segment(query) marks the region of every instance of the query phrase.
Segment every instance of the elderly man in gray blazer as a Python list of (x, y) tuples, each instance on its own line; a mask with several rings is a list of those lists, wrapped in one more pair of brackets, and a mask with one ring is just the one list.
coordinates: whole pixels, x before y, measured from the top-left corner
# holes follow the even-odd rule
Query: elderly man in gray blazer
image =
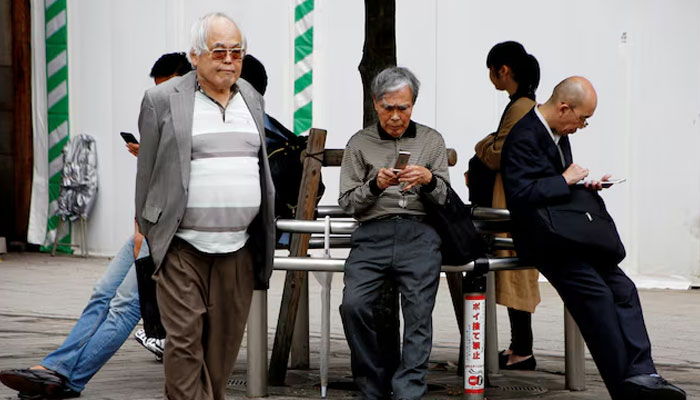
[(235, 22), (224, 14), (212, 13), (200, 18), (192, 28), (192, 45), (189, 56), (196, 70), (180, 78), (175, 78), (146, 92), (141, 105), (139, 128), (142, 142), (138, 159), (136, 190), (136, 212), (140, 227), (147, 239), (156, 265), (157, 296), (164, 326), (168, 333), (164, 354), (165, 394), (167, 399), (224, 399), (227, 380), (238, 352), (249, 310), (253, 289), (266, 289), (272, 269), (275, 236), (274, 227), (274, 192), (265, 147), (262, 97), (246, 81), (239, 79), (246, 48), (245, 37)]

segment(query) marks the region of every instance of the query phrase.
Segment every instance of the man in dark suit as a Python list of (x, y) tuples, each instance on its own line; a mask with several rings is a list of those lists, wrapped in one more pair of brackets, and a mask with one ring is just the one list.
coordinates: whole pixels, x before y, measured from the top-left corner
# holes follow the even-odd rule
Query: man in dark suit
[(573, 162), (568, 135), (588, 125), (587, 121), (594, 113), (597, 102), (596, 92), (589, 81), (581, 77), (570, 77), (558, 84), (549, 100), (544, 104), (535, 107), (512, 128), (503, 148), (501, 166), (508, 207), (512, 214), (514, 243), (522, 262), (535, 265), (557, 290), (579, 327), (610, 394), (613, 399), (685, 399), (684, 391), (666, 381), (657, 374), (651, 355), (651, 348), (636, 288), (634, 284), (614, 262), (583, 245), (565, 247), (548, 240), (538, 223), (536, 208), (568, 202), (573, 190), (600, 190), (610, 175), (605, 176), (599, 181), (592, 181), (580, 189), (571, 187), (588, 176), (589, 170)]
[(167, 399), (225, 399), (225, 387), (241, 342), (254, 289), (266, 289), (272, 269), (275, 237), (274, 216), (274, 191), (264, 143), (263, 100), (259, 93), (239, 77), (246, 48), (245, 38), (235, 22), (220, 12), (201, 17), (192, 28), (192, 45), (189, 56), (195, 70), (180, 78), (175, 78), (146, 92), (141, 106), (139, 128), (142, 140), (138, 158), (136, 193), (136, 212), (139, 225), (149, 244), (156, 267), (157, 297), (163, 324), (169, 334), (164, 350), (165, 394)]

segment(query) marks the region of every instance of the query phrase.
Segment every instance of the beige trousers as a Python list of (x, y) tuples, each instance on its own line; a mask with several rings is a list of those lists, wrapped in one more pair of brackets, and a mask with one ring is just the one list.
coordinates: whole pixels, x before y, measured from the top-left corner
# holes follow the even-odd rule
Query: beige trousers
[(172, 400), (223, 400), (228, 378), (237, 356), (244, 331), (251, 302), (253, 287), (253, 274), (252, 257), (247, 247), (230, 254), (212, 254), (202, 253), (181, 239), (175, 238), (167, 252), (161, 268), (156, 275), (158, 300), (162, 322), (168, 333), (164, 351), (165, 397)]

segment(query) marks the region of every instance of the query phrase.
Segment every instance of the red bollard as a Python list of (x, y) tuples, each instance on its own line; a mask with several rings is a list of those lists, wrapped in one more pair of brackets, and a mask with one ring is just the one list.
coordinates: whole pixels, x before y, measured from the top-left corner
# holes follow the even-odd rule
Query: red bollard
[(485, 368), (484, 362), (485, 354), (485, 342), (486, 280), (483, 274), (475, 275), (467, 273), (463, 279), (464, 310), (464, 400), (484, 400)]

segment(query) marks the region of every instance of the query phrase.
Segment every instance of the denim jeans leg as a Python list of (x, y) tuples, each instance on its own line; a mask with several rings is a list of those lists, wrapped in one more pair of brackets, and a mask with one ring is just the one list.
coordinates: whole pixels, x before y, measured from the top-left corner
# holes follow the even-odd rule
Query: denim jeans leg
[(141, 318), (140, 311), (135, 267), (132, 266), (123, 282), (119, 287), (115, 297), (110, 301), (107, 317), (86, 343), (80, 356), (72, 372), (68, 378), (67, 386), (76, 391), (82, 391), (87, 383), (99, 370), (118, 350), (127, 339)]
[(41, 365), (62, 375), (69, 377), (80, 357), (85, 345), (98, 329), (102, 323), (107, 318), (109, 304), (128, 273), (134, 262), (133, 251), (133, 236), (124, 245), (110, 263), (95, 287), (88, 303), (84, 309), (82, 314), (61, 346), (43, 359)]

